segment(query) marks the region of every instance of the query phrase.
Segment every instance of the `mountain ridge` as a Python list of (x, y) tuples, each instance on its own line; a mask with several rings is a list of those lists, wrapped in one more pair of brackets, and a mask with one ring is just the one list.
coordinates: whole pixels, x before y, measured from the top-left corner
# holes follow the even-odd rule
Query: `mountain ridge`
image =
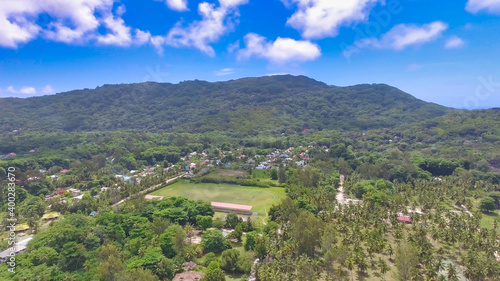
[(362, 84), (344, 87), (332, 86), (305, 76), (282, 75), (278, 76), (250, 77), (220, 82), (210, 82), (198, 80), (184, 81), (176, 84), (149, 82), (130, 84), (105, 85), (92, 89), (75, 90), (57, 94), (23, 99), (0, 99), (0, 130), (12, 131), (17, 129), (35, 131), (76, 131), (136, 129), (143, 130), (168, 130), (182, 132), (230, 131), (241, 132), (278, 131), (312, 129), (367, 129), (394, 126), (426, 120), (447, 114), (456, 110), (420, 100), (394, 87), (384, 84)]

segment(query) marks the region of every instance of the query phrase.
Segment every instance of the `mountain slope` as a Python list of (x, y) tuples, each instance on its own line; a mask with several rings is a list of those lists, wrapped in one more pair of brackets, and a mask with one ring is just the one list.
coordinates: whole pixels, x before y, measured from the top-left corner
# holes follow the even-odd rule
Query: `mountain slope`
[(238, 132), (280, 131), (291, 130), (301, 131), (305, 128), (322, 129), (366, 129), (388, 127), (420, 121), (444, 115), (454, 110), (445, 107), (419, 100), (397, 89), (384, 84), (360, 85), (345, 87), (330, 86), (303, 76), (284, 75), (255, 78), (249, 78), (213, 83), (195, 80), (176, 84), (147, 82), (138, 84), (106, 85), (93, 89), (78, 90), (55, 95), (21, 99), (8, 98), (0, 100), (0, 130), (5, 131), (19, 130), (46, 131), (62, 130), (69, 131), (117, 130), (121, 129), (160, 130), (195, 132), (218, 131), (222, 130)]

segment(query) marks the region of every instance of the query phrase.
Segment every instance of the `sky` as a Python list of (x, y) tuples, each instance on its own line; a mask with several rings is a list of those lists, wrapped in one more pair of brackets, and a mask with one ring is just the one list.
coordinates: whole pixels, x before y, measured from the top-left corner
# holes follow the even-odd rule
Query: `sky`
[(188, 80), (224, 81), (238, 78), (282, 74), (305, 75), (331, 85), (344, 86), (369, 83), (385, 83), (396, 87), (420, 99), (451, 107), (472, 109), (500, 107), (500, 0), (225, 0), (43, 0), (0, 0), (0, 97), (31, 97), (100, 86), (106, 84), (134, 83), (148, 81), (176, 83)]

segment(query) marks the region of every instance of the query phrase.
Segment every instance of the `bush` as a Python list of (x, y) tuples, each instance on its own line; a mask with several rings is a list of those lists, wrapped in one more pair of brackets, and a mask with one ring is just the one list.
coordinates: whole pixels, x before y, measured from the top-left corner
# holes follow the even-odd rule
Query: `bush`
[(232, 248), (230, 242), (226, 240), (223, 236), (222, 232), (218, 230), (207, 230), (202, 236), (201, 245), (203, 249), (204, 252), (210, 252), (219, 253), (225, 250), (230, 249)]
[(482, 199), (479, 206), (479, 209), (484, 212), (490, 212), (494, 211), (496, 207), (494, 199), (490, 197), (486, 197)]

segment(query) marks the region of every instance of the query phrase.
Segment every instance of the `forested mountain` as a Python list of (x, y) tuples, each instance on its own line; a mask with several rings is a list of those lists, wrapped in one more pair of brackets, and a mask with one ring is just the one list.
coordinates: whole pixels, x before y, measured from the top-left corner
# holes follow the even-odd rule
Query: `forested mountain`
[(420, 121), (444, 115), (454, 110), (445, 107), (419, 100), (393, 87), (382, 84), (367, 84), (345, 87), (330, 86), (303, 76), (284, 75), (242, 79), (212, 83), (197, 80), (184, 82), (178, 84), (146, 82), (138, 84), (106, 85), (93, 89), (78, 90), (54, 95), (22, 99), (12, 98), (0, 99), (0, 130), (5, 131), (21, 130), (26, 131), (99, 131), (132, 129), (152, 131), (165, 130), (179, 132), (192, 132), (225, 131), (249, 134), (260, 132), (270, 132), (301, 131), (306, 128), (311, 129), (371, 129), (388, 127)]

